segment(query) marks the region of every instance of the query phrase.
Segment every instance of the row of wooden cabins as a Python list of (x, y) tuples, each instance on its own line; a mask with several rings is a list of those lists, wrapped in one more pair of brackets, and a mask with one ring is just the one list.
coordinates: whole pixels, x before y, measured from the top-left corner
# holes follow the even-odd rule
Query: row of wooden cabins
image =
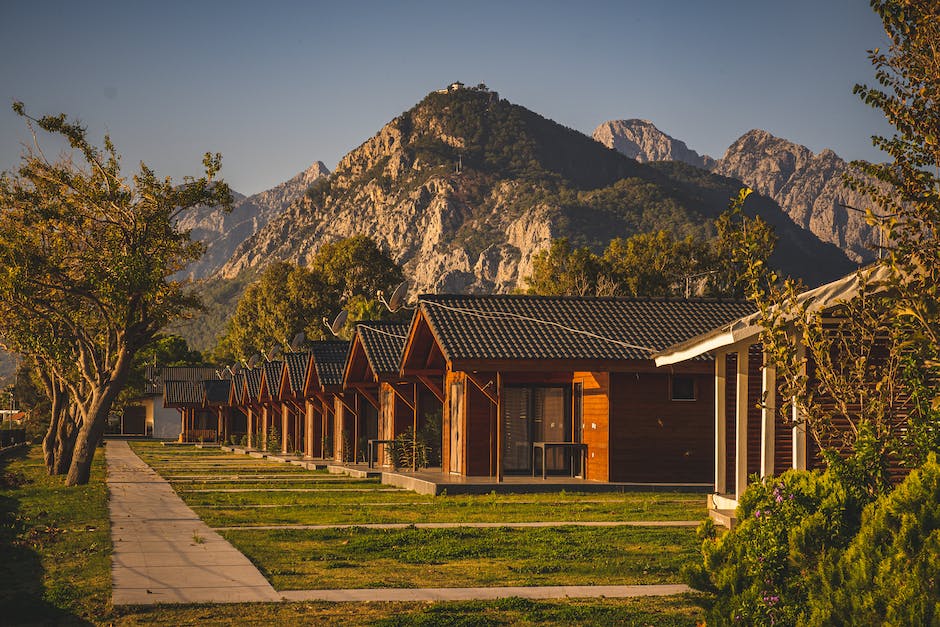
[(183, 418), (182, 440), (201, 434), (197, 415), (213, 413), (219, 439), (244, 441), (248, 448), (265, 449), (275, 428), (280, 435), (280, 452), (339, 462), (365, 462), (371, 439), (381, 466), (391, 463), (384, 445), (409, 428), (426, 432), (430, 421), (439, 421), (441, 471), (446, 475), (497, 478), (546, 470), (576, 474), (587, 480), (603, 482), (709, 484), (714, 460), (712, 420), (714, 384), (710, 356), (702, 356), (668, 368), (657, 368), (650, 355), (749, 313), (749, 305), (730, 301), (593, 298), (504, 295), (477, 296), (431, 295), (420, 298), (410, 324), (360, 323), (352, 340), (310, 342), (308, 351), (292, 353), (218, 381), (166, 382), (165, 405), (179, 409)]
[[(725, 301), (560, 297), (427, 295), (420, 298), (410, 324), (360, 323), (351, 342), (312, 342), (309, 349), (205, 385), (192, 384), (187, 395), (175, 395), (168, 382), (166, 404), (178, 407), (184, 418), (184, 438), (188, 438), (186, 415), (214, 410), (220, 437), (246, 435), (248, 448), (261, 448), (274, 426), (282, 433), (282, 453), (293, 451), (307, 458), (348, 462), (365, 461), (370, 440), (376, 445), (380, 466), (389, 464), (382, 445), (408, 429), (425, 430), (430, 420), (440, 420), (440, 472), (445, 476), (503, 478), (508, 475), (531, 475), (544, 470), (577, 475), (586, 481), (714, 487), (709, 506), (716, 511), (733, 510), (750, 474), (771, 475), (787, 469), (819, 466), (818, 452), (800, 425), (800, 416), (784, 417), (776, 408), (774, 370), (765, 366), (757, 325), (749, 304)], [(856, 290), (858, 278), (855, 274), (806, 293), (802, 299), (818, 310), (830, 310)]]

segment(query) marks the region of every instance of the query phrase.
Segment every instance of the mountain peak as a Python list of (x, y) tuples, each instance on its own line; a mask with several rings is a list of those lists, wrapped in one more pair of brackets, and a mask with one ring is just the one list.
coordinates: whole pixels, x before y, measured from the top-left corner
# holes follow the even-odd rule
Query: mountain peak
[(707, 155), (701, 155), (691, 149), (683, 142), (670, 136), (659, 129), (649, 120), (641, 119), (609, 120), (596, 128), (593, 134), (595, 140), (640, 162), (663, 161), (680, 161), (704, 169), (711, 169), (716, 161)]

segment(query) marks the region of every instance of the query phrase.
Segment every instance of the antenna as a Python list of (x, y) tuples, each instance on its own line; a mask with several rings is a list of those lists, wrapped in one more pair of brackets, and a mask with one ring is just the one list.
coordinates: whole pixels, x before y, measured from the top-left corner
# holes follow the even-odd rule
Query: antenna
[(301, 331), (294, 336), (289, 345), (291, 352), (297, 352), (306, 339), (305, 332)]
[(261, 359), (261, 355), (259, 353), (255, 353), (249, 360), (246, 367), (250, 369), (254, 368), (258, 363)]
[(218, 369), (214, 372), (216, 372), (218, 379), (222, 380), (223, 378), (224, 380), (224, 372), (222, 369)]
[(269, 362), (273, 360), (277, 355), (280, 350), (280, 348), (277, 344), (273, 344), (264, 355), (265, 361)]
[(325, 316), (323, 319), (323, 323), (330, 331), (334, 336), (338, 336), (340, 332), (345, 324), (348, 317), (348, 312), (345, 310), (341, 310), (331, 324)]
[(407, 293), (408, 283), (404, 281), (396, 287), (391, 296), (386, 302), (383, 291), (378, 291), (377, 296), (378, 300), (391, 312), (395, 312), (404, 306), (404, 300)]

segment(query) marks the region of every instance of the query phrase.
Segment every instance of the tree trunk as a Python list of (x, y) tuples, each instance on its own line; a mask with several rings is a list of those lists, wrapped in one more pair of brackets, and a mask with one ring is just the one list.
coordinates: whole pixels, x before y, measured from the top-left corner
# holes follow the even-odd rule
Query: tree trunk
[(62, 418), (62, 399), (58, 392), (58, 388), (52, 376), (37, 368), (37, 371), (51, 405), (50, 414), (50, 423), (42, 442), (44, 461), (48, 474), (54, 474), (56, 441), (59, 426), (59, 422)]
[(112, 406), (118, 394), (126, 383), (129, 375), (133, 354), (125, 345), (118, 356), (110, 378), (94, 393), (89, 406), (82, 414), (83, 418), (81, 427), (78, 431), (71, 463), (65, 484), (69, 486), (88, 484), (91, 468), (96, 448), (103, 435)]
[(59, 475), (64, 475), (69, 471), (71, 464), (75, 445), (79, 430), (78, 426), (79, 422), (77, 415), (77, 408), (72, 405), (68, 410), (64, 412), (60, 424), (60, 428), (57, 434), (56, 443), (54, 474)]

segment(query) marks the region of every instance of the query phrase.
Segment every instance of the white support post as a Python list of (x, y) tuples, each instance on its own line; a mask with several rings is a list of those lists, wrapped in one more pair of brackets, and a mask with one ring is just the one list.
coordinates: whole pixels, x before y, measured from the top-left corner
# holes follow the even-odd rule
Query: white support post
[(747, 485), (747, 438), (748, 386), (749, 344), (738, 344), (736, 371), (736, 421), (735, 440), (736, 444), (735, 451), (735, 500), (740, 500)]
[(762, 419), (761, 430), (761, 476), (765, 477), (774, 475), (775, 459), (776, 384), (775, 367), (768, 363), (768, 354), (764, 352), (763, 359), (762, 382), (762, 392), (764, 399), (761, 415)]
[[(805, 470), (807, 466), (806, 439), (806, 432), (805, 417), (801, 413), (796, 402), (794, 401), (792, 411), (792, 418), (794, 425), (792, 429), (792, 466), (794, 469)], [(805, 347), (799, 339), (800, 338), (796, 338), (797, 358), (802, 364), (802, 371), (805, 375)]]
[(727, 494), (727, 408), (726, 387), (727, 365), (727, 354), (723, 352), (716, 352), (715, 358), (715, 491), (719, 494)]

